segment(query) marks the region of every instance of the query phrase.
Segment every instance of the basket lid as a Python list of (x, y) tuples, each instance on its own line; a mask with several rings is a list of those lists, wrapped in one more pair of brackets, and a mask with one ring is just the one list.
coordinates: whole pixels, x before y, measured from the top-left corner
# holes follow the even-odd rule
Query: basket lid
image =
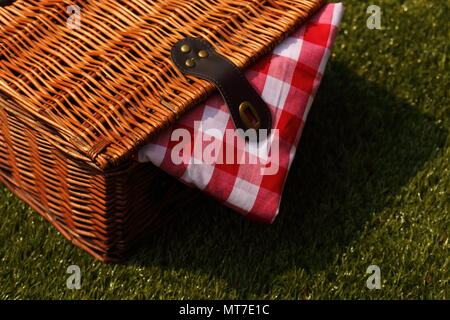
[(22, 112), (32, 116), (49, 132), (55, 136), (55, 144), (65, 150), (74, 149), (98, 167), (104, 169), (117, 165), (129, 157), (151, 137), (177, 120), (180, 115), (206, 98), (214, 89), (213, 85), (205, 80), (183, 75), (171, 62), (170, 53), (172, 46), (185, 37), (203, 38), (214, 44), (217, 50), (240, 68), (244, 68), (269, 51), (301, 23), (324, 4), (327, 0), (248, 0), (244, 1), (182, 0), (143, 1), (139, 0), (78, 0), (76, 7), (71, 0), (20, 0), (0, 9), (0, 96), (12, 103)]

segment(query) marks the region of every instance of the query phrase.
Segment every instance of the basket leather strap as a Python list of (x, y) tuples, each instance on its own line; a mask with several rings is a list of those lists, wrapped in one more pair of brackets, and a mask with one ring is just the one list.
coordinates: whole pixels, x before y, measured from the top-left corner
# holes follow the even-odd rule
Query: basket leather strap
[(192, 76), (211, 82), (217, 87), (228, 107), (236, 128), (241, 129), (245, 131), (253, 129), (258, 131), (264, 129), (268, 131), (271, 129), (272, 121), (272, 115), (267, 105), (246, 78), (241, 70), (228, 59), (217, 53), (212, 45), (208, 41), (197, 38), (188, 37), (178, 42), (172, 47), (171, 54), (171, 58), (173, 62), (185, 75)]

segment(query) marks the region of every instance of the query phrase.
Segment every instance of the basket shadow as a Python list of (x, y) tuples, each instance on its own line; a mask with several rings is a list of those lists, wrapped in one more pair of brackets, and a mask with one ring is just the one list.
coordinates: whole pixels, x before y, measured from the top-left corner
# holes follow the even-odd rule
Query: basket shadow
[(289, 271), (301, 268), (309, 272), (320, 271), (333, 262), (336, 256), (344, 252), (356, 234), (370, 218), (371, 214), (380, 212), (409, 180), (432, 158), (437, 145), (444, 144), (446, 132), (437, 125), (432, 117), (423, 114), (377, 85), (368, 81), (354, 73), (341, 63), (333, 61), (329, 67), (310, 114), (297, 156), (292, 168), (286, 188), (280, 215), (272, 227), (248, 221), (212, 200), (203, 197), (191, 207), (180, 210), (172, 223), (151, 234), (129, 263), (133, 265), (155, 267), (160, 269), (192, 272), (223, 281), (242, 299), (270, 293), (274, 280)]

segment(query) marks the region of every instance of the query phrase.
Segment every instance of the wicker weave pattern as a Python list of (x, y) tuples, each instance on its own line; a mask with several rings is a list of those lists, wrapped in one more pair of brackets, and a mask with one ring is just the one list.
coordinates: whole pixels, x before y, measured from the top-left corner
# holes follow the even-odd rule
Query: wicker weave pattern
[(0, 161), (0, 180), (19, 197), (49, 221), (68, 239), (100, 260), (106, 262), (117, 262), (125, 260), (129, 251), (146, 229), (157, 227), (171, 216), (170, 212), (175, 205), (183, 205), (195, 198), (196, 191), (187, 188), (175, 180), (163, 179), (164, 172), (150, 165), (140, 165), (129, 163), (107, 172), (94, 169), (83, 161), (75, 160), (56, 149), (49, 142), (47, 133), (41, 130), (38, 123), (31, 122), (21, 114), (16, 114), (8, 101), (0, 98)]
[(81, 151), (80, 157), (103, 169), (119, 164), (155, 133), (173, 123), (180, 114), (206, 97), (214, 88), (205, 81), (186, 78), (173, 67), (169, 57), (171, 46), (179, 40), (187, 36), (202, 37), (214, 42), (220, 52), (228, 57), (240, 68), (247, 66), (283, 39), (285, 35), (322, 5), (326, 0), (195, 0), (156, 0), (152, 1), (134, 0), (79, 0), (75, 3), (81, 7), (81, 29), (70, 30), (67, 26), (67, 6), (74, 4), (72, 0), (18, 0), (13, 6), (0, 9), (0, 91), (23, 108), (33, 117), (40, 120), (55, 137), (49, 141), (64, 152)]

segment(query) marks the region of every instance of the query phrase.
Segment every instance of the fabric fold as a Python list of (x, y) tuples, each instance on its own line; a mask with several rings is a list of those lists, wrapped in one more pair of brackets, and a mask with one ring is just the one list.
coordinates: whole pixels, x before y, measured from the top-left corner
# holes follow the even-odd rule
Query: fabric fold
[(138, 162), (151, 162), (187, 185), (198, 188), (208, 195), (252, 219), (268, 223), (272, 223), (278, 215), (284, 187), (289, 171), (297, 151), (298, 144), (316, 93), (322, 78), (345, 9), (341, 3), (333, 3), (325, 6), (309, 20), (279, 45), (272, 52), (246, 71), (246, 77), (269, 106), (273, 117), (274, 129), (266, 140), (255, 142), (246, 142), (235, 130), (228, 110), (220, 95), (215, 95), (183, 116), (173, 127), (159, 135), (138, 152)]

